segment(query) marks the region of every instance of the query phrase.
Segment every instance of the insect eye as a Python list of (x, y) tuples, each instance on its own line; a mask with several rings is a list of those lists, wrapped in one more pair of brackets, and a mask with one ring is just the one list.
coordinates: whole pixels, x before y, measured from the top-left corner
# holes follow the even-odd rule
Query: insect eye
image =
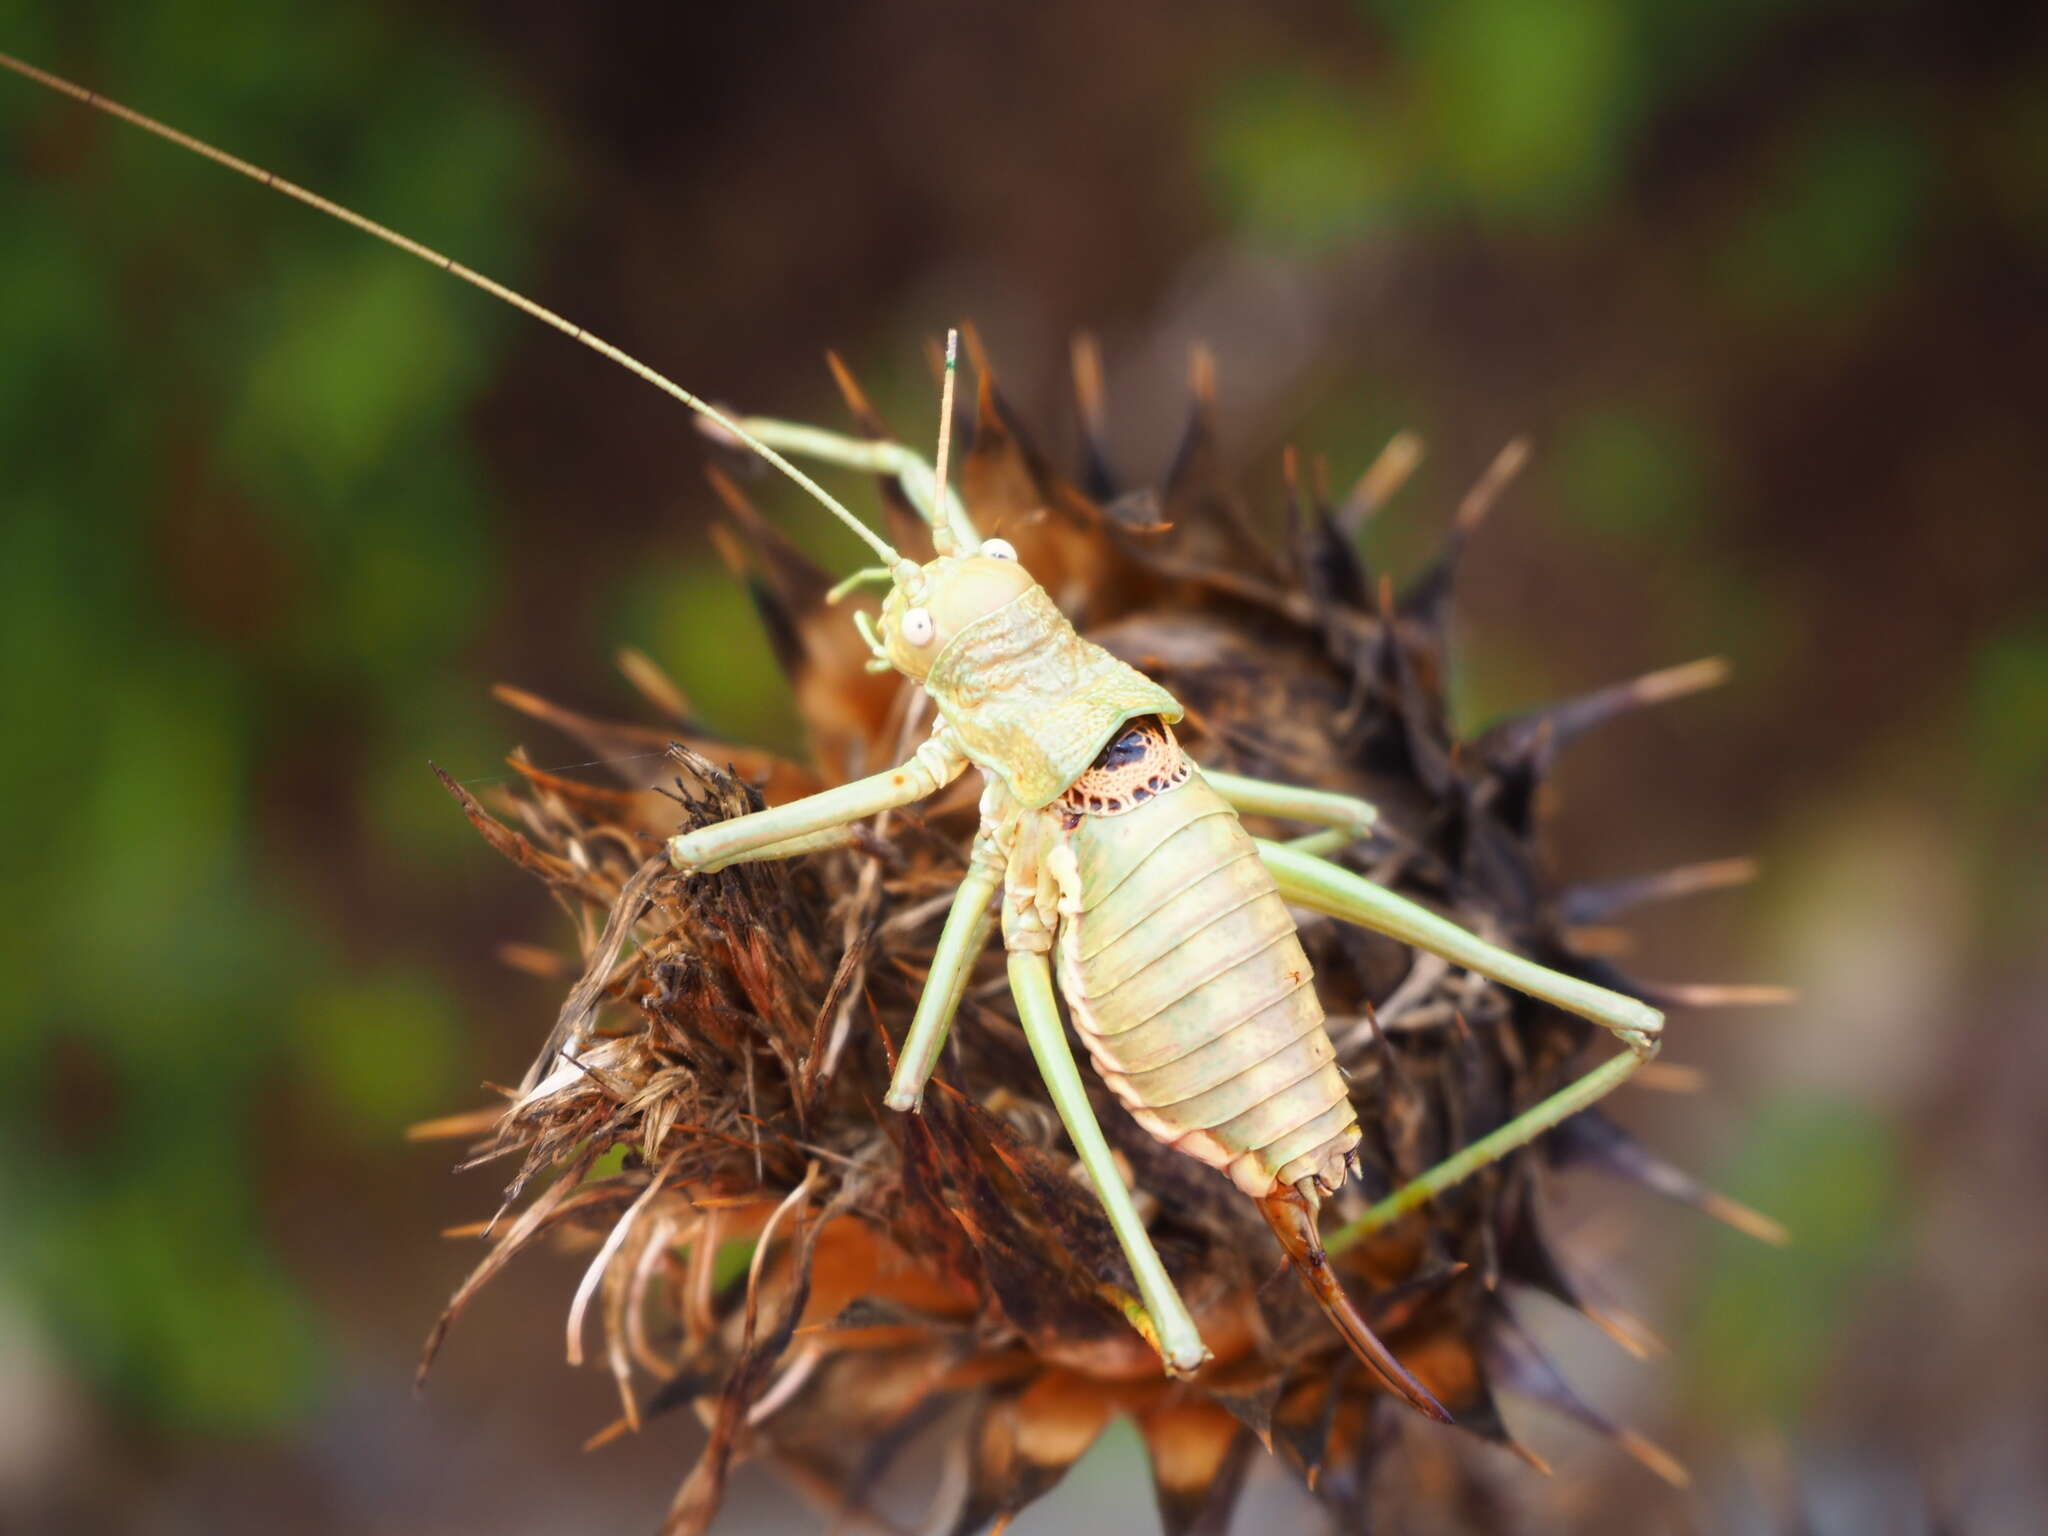
[(931, 644), (935, 634), (935, 625), (929, 612), (922, 608), (912, 608), (905, 613), (901, 622), (901, 632), (905, 641), (914, 646), (922, 647)]
[(1015, 561), (1019, 558), (1014, 547), (1009, 541), (999, 538), (991, 538), (982, 541), (979, 551), (982, 555), (1002, 560)]

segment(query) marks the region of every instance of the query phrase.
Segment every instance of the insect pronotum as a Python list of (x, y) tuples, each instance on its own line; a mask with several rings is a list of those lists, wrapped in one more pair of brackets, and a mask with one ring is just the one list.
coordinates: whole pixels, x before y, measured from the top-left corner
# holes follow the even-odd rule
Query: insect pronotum
[[(1198, 768), (1171, 732), (1183, 709), (1164, 688), (1079, 635), (1003, 539), (983, 539), (944, 477), (956, 350), (950, 338), (936, 467), (906, 448), (764, 419), (737, 420), (557, 313), (380, 224), (62, 78), (0, 53), (0, 65), (253, 179), (417, 257), (566, 334), (670, 395), (798, 484), (867, 544), (880, 561), (842, 584), (887, 586), (878, 625), (856, 614), (878, 670), (891, 668), (925, 690), (939, 721), (900, 766), (818, 794), (675, 836), (666, 849), (675, 870), (707, 877), (736, 862), (782, 858), (848, 842), (853, 824), (924, 798), (974, 767), (985, 779), (978, 830), (886, 1098), (891, 1110), (916, 1112), (977, 957), (999, 922), (1016, 1010), (1050, 1094), (1134, 1272), (1144, 1310), (1137, 1320), (1172, 1374), (1198, 1371), (1210, 1353), (1155, 1250), (1092, 1110), (1061, 1020), (1059, 996), (1103, 1080), (1146, 1132), (1221, 1171), (1261, 1207), (1286, 1253), (1352, 1348), (1390, 1389), (1433, 1419), (1449, 1416), (1366, 1327), (1326, 1265), (1317, 1211), (1350, 1175), (1361, 1134), (1288, 907), (1297, 906), (1381, 932), (1602, 1025), (1627, 1049), (1380, 1202), (1348, 1231), (1384, 1224), (1602, 1098), (1657, 1051), (1664, 1019), (1656, 1009), (1504, 951), (1322, 856), (1372, 829), (1374, 808), (1352, 797)], [(899, 554), (784, 454), (895, 474), (931, 526), (936, 558), (921, 564)], [(1288, 844), (1256, 839), (1239, 823), (1240, 811), (1323, 828)]]

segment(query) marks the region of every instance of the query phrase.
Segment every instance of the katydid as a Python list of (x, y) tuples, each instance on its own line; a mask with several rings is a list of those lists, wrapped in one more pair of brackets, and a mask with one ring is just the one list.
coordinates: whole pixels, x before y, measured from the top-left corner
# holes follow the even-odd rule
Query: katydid
[[(1144, 1330), (1171, 1374), (1199, 1371), (1210, 1353), (1154, 1247), (1094, 1114), (1060, 1016), (1059, 997), (1103, 1081), (1144, 1131), (1220, 1171), (1259, 1205), (1287, 1255), (1354, 1350), (1392, 1391), (1433, 1419), (1449, 1416), (1366, 1327), (1328, 1268), (1318, 1228), (1319, 1204), (1349, 1179), (1361, 1134), (1289, 904), (1381, 932), (1604, 1026), (1628, 1049), (1486, 1136), (1484, 1161), (1500, 1158), (1610, 1091), (1657, 1051), (1663, 1019), (1655, 1009), (1499, 948), (1322, 856), (1372, 828), (1372, 806), (1322, 790), (1246, 779), (1194, 765), (1172, 734), (1183, 709), (1164, 688), (1080, 635), (1002, 539), (981, 537), (945, 478), (946, 426), (934, 466), (897, 443), (862, 441), (777, 421), (732, 418), (656, 371), (549, 310), (401, 234), (68, 81), (2, 54), (0, 65), (258, 181), (442, 269), (584, 344), (670, 395), (794, 481), (864, 541), (881, 562), (849, 579), (887, 585), (878, 624), (859, 614), (877, 669), (893, 669), (926, 693), (939, 720), (901, 766), (797, 801), (693, 830), (667, 844), (674, 869), (706, 879), (735, 862), (789, 857), (844, 844), (854, 823), (926, 797), (974, 767), (984, 778), (980, 825), (886, 1098), (892, 1111), (916, 1112), (977, 958), (999, 924), (1018, 1018), (1049, 1093), (1137, 1279)], [(935, 559), (920, 564), (899, 554), (785, 454), (894, 474), (931, 527)], [(1484, 1164), (1461, 1154), (1390, 1195), (1364, 1221), (1390, 1221)], [(1240, 825), (1239, 812), (1300, 821), (1324, 829), (1289, 845), (1260, 841)], [(941, 423), (949, 419), (954, 372), (949, 345)]]

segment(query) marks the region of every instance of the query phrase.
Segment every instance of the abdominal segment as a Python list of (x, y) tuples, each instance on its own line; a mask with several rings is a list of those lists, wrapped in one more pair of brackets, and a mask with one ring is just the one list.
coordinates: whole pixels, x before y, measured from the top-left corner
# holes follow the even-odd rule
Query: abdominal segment
[[(1099, 1072), (1141, 1125), (1161, 1140), (1226, 1172), (1245, 1193), (1261, 1198), (1311, 1177), (1328, 1193), (1341, 1186), (1360, 1133), (1327, 1033), (1308, 962), (1278, 890), (1232, 810), (1198, 775), (1175, 774), (1163, 764), (1171, 785), (1111, 814), (1071, 812), (1071, 797), (1055, 803), (1079, 868), (1081, 911), (1065, 915), (1056, 949), (1061, 989)], [(1185, 764), (1170, 736), (1154, 724), (1166, 749)]]

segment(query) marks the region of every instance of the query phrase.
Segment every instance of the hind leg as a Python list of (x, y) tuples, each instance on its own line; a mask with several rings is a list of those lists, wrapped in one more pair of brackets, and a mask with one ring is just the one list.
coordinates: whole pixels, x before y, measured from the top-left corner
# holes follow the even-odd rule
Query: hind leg
[(1011, 949), (1008, 959), (1012, 990), (1026, 1037), (1053, 1102), (1135, 1275), (1154, 1344), (1171, 1374), (1191, 1374), (1211, 1356), (1154, 1247), (1093, 1112), (1060, 1017), (1048, 958), (1044, 952)]
[(1601, 1025), (1627, 1045), (1627, 1052), (1600, 1065), (1417, 1178), (1331, 1237), (1328, 1248), (1339, 1250), (1427, 1201), (1605, 1097), (1658, 1052), (1663, 1014), (1643, 1002), (1550, 969), (1483, 940), (1425, 908), (1346, 869), (1293, 848), (1260, 841), (1259, 853), (1288, 901), (1394, 937)]
[(1625, 1081), (1648, 1058), (1630, 1052), (1615, 1056), (1482, 1138), (1415, 1178), (1330, 1235), (1325, 1247), (1336, 1253), (1430, 1201), (1466, 1178), (1594, 1104)]

